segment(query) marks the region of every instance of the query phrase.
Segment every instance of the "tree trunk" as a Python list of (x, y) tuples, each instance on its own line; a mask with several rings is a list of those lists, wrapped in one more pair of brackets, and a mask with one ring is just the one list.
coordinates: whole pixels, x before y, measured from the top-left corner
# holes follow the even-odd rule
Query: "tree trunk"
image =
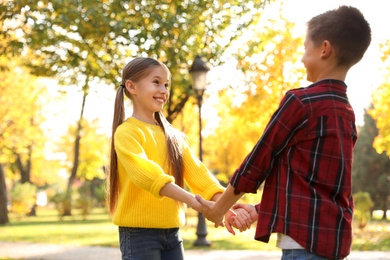
[(31, 183), (31, 174), (32, 156), (32, 145), (29, 145), (28, 147), (28, 151), (26, 163), (24, 164), (23, 162), (20, 154), (15, 154), (16, 156), (16, 164), (19, 170), (21, 175), (21, 179), (20, 181), (22, 184), (27, 182)]
[(72, 208), (72, 189), (74, 181), (76, 178), (79, 162), (80, 145), (82, 126), (83, 116), (86, 100), (86, 98), (88, 94), (88, 79), (84, 88), (82, 103), (80, 115), (77, 125), (76, 134), (75, 132), (74, 154), (74, 159), (70, 177), (69, 176), (66, 194), (66, 207), (64, 207), (64, 209), (63, 216), (71, 216), (72, 214), (71, 210)]
[(387, 194), (386, 199), (384, 199), (383, 206), (382, 208), (383, 212), (382, 220), (386, 221), (387, 219), (388, 202), (389, 200), (388, 198), (389, 194), (388, 196)]
[(9, 223), (8, 215), (7, 202), (8, 202), (7, 197), (7, 192), (5, 180), (5, 174), (2, 163), (1, 165), (0, 163), (0, 225), (5, 225)]
[(182, 110), (188, 100), (190, 96), (190, 91), (191, 89), (187, 87), (189, 89), (183, 95), (179, 97), (174, 97), (179, 99), (174, 102), (171, 102), (171, 101), (173, 97), (173, 88), (171, 88), (171, 92), (169, 96), (169, 102), (167, 102), (167, 107), (168, 105), (166, 118), (168, 122), (172, 123), (174, 120)]
[[(27, 158), (25, 164), (22, 160), (22, 155), (18, 154), (15, 153), (16, 159), (16, 164), (20, 172), (21, 176), (20, 183), (32, 183), (31, 180), (32, 159), (33, 147), (33, 145), (29, 144), (27, 148), (28, 148)], [(36, 216), (36, 207), (37, 205), (35, 203), (28, 214), (28, 216)]]

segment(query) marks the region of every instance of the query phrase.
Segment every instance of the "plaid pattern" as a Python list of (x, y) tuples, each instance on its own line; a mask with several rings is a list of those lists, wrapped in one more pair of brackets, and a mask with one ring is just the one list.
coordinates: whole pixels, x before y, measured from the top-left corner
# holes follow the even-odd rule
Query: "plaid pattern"
[(344, 82), (336, 80), (322, 80), (304, 88), (295, 89), (287, 92), (276, 111), (270, 120), (261, 138), (236, 171), (230, 181), (236, 192), (245, 192), (256, 193), (260, 185), (265, 181), (264, 189), (261, 202), (259, 206), (259, 215), (255, 239), (265, 242), (269, 241), (270, 234), (274, 232), (286, 234), (291, 237), (307, 250), (321, 256), (333, 259), (338, 259), (346, 257), (350, 251), (352, 239), (352, 221), (353, 213), (352, 182), (351, 178), (353, 149), (357, 139), (357, 133), (355, 123), (355, 116), (346, 94), (347, 87)]

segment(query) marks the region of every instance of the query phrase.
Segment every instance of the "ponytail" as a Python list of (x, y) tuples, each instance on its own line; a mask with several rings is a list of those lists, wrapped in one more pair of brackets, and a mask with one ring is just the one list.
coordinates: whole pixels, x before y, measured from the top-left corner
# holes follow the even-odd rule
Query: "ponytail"
[(111, 146), (110, 157), (110, 163), (108, 183), (108, 197), (109, 210), (110, 214), (113, 214), (116, 208), (118, 197), (118, 170), (117, 155), (115, 151), (114, 142), (114, 135), (117, 128), (120, 124), (122, 124), (125, 118), (124, 95), (124, 91), (126, 91), (124, 85), (120, 85), (122, 86), (117, 90), (115, 101), (114, 110), (114, 114), (112, 128)]

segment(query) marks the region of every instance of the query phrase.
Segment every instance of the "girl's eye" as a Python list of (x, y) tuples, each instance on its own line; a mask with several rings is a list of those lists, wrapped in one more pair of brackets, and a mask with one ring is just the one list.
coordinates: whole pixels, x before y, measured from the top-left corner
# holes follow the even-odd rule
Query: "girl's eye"
[(159, 84), (159, 81), (158, 80), (154, 80), (153, 83), (155, 84)]
[(163, 85), (166, 87), (164, 88), (168, 88), (169, 86), (169, 84), (167, 83)]

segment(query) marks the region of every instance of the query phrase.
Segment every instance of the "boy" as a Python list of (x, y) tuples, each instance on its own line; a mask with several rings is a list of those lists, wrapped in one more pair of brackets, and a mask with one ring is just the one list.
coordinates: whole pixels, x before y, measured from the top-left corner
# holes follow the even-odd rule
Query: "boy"
[[(296, 89), (287, 92), (268, 124), (261, 138), (233, 175), (226, 190), (216, 203), (206, 201), (197, 195), (198, 200), (203, 203), (203, 215), (217, 226), (222, 224), (223, 216), (244, 193), (255, 193), (261, 184), (265, 181), (262, 201), (254, 207), (246, 204), (239, 204), (232, 208), (245, 208), (250, 214), (253, 222), (257, 221), (255, 240), (268, 242), (271, 233), (278, 233), (277, 246), (282, 249), (282, 259), (335, 259), (341, 259), (349, 256), (352, 240), (352, 223), (353, 213), (352, 182), (351, 177), (353, 148), (357, 139), (354, 112), (347, 98), (345, 79), (350, 68), (361, 60), (371, 41), (371, 29), (361, 12), (353, 7), (341, 6), (334, 10), (328, 11), (312, 18), (308, 23), (304, 54), (301, 60), (306, 68), (307, 80), (314, 83), (307, 87)], [(231, 225), (241, 230), (247, 227), (228, 217), (225, 221), (227, 228), (231, 230)]]

